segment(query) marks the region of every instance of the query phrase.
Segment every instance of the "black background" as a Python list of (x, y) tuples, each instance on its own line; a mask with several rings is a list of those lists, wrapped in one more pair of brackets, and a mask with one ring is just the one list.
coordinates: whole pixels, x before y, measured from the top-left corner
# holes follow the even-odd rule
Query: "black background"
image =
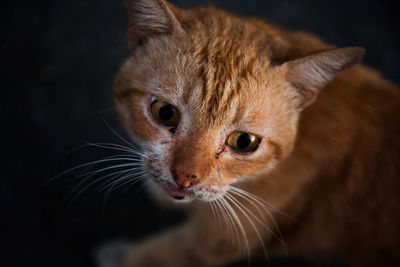
[[(73, 0), (67, 1), (39, 0), (35, 1), (1, 1), (0, 59), (1, 103), (1, 159), (2, 165), (0, 191), (0, 254), (2, 266), (92, 266), (91, 254), (94, 247), (105, 241), (124, 237), (137, 240), (182, 220), (182, 215), (161, 210), (147, 196), (141, 186), (136, 186), (125, 192), (121, 190), (111, 194), (105, 202), (103, 193), (97, 193), (90, 189), (72, 202), (76, 190), (70, 193), (78, 182), (76, 171), (44, 185), (50, 178), (67, 169), (83, 163), (102, 158), (109, 154), (99, 149), (85, 148), (71, 152), (85, 141), (122, 143), (106, 125), (102, 118), (121, 134), (125, 135), (115, 117), (111, 89), (112, 78), (119, 66), (129, 53), (126, 43), (125, 36), (127, 22), (122, 0)], [(363, 62), (367, 65), (380, 70), (385, 77), (399, 83), (400, 36), (398, 28), (398, 9), (390, 1), (374, 0), (336, 0), (322, 1), (318, 0), (278, 1), (246, 0), (193, 1), (177, 0), (172, 2), (183, 8), (203, 4), (212, 4), (242, 15), (262, 17), (275, 24), (291, 29), (303, 30), (316, 34), (328, 42), (340, 46), (358, 45), (366, 47), (367, 53)], [(277, 265), (287, 264), (278, 259), (271, 262)]]

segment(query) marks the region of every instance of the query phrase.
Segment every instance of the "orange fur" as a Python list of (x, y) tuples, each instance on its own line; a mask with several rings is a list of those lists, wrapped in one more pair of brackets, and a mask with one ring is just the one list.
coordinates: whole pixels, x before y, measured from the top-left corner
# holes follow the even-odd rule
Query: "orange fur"
[[(258, 213), (256, 206), (236, 194), (237, 204), (232, 206), (246, 233), (249, 249), (253, 255), (262, 248), (260, 238), (269, 251), (298, 255), (317, 254), (340, 258), (354, 264), (399, 264), (400, 208), (400, 137), (400, 88), (383, 79), (377, 72), (363, 66), (357, 66), (338, 74), (359, 61), (363, 52), (360, 48), (336, 49), (305, 33), (288, 32), (266, 24), (262, 20), (242, 18), (211, 7), (182, 10), (160, 0), (127, 1), (130, 24), (129, 37), (132, 54), (119, 71), (114, 84), (116, 103), (122, 122), (142, 146), (145, 152), (155, 146), (164, 149), (162, 155), (150, 152), (144, 160), (150, 174), (159, 182), (166, 175), (174, 178), (176, 184), (186, 188), (196, 185), (207, 189), (233, 184), (261, 198), (275, 207), (268, 212)], [(157, 235), (132, 248), (123, 260), (126, 266), (189, 266), (219, 265), (242, 259), (246, 254), (242, 252), (245, 241), (232, 231), (227, 222), (221, 233), (208, 208), (194, 202), (191, 219), (183, 226), (162, 235)], [(148, 109), (151, 96), (173, 104), (181, 112), (181, 123), (173, 135), (151, 119)], [(262, 136), (259, 149), (249, 154), (236, 154), (225, 144), (226, 136), (238, 130)], [(272, 232), (267, 231), (257, 220), (251, 224), (240, 210), (241, 206), (256, 215)], [(278, 241), (275, 223), (271, 216), (275, 217), (286, 243), (286, 248)], [(239, 238), (243, 248), (229, 241)], [(288, 220), (278, 209), (294, 218)], [(148, 8), (154, 13), (146, 18)], [(163, 168), (153, 162), (158, 160)]]

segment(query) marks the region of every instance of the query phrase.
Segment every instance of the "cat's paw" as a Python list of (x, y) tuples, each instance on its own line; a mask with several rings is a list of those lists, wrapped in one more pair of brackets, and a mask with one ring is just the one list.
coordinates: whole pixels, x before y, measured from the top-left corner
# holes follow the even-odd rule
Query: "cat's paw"
[(94, 254), (94, 259), (97, 267), (124, 267), (126, 263), (126, 258), (128, 253), (132, 248), (134, 246), (132, 242), (124, 241), (114, 241), (116, 242), (107, 243), (95, 249)]

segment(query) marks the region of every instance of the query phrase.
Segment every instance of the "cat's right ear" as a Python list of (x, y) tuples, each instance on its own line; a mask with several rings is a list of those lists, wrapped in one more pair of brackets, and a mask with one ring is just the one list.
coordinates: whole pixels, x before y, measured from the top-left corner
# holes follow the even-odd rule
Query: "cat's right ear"
[(129, 23), (128, 28), (128, 40), (131, 51), (135, 51), (135, 48), (143, 44), (147, 39), (158, 35), (169, 34), (179, 36), (183, 34), (184, 32), (177, 18), (175, 13), (179, 13), (179, 10), (163, 0), (125, 0), (126, 10), (127, 10)]

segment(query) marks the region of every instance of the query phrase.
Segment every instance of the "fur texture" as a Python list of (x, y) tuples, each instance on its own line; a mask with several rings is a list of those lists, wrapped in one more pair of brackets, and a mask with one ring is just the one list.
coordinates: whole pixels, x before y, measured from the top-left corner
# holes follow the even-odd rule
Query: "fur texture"
[[(122, 122), (145, 153), (142, 162), (149, 179), (168, 191), (180, 190), (186, 200), (193, 200), (190, 208), (192, 215), (186, 224), (132, 246), (120, 261), (122, 266), (188, 266), (221, 265), (245, 258), (249, 254), (256, 255), (265, 249), (270, 253), (301, 255), (314, 254), (338, 258), (357, 265), (370, 264), (399, 264), (400, 208), (399, 180), (400, 158), (400, 89), (384, 79), (376, 72), (360, 65), (349, 68), (360, 61), (365, 50), (358, 47), (337, 49), (308, 34), (281, 30), (256, 19), (242, 18), (211, 7), (182, 10), (160, 0), (126, 0), (129, 22), (128, 37), (132, 53), (117, 75), (114, 86), (116, 103)], [(155, 98), (172, 104), (180, 113), (179, 125), (172, 130), (154, 120), (149, 107)], [(249, 153), (237, 153), (226, 144), (227, 137), (238, 130), (259, 136), (261, 140), (256, 151)], [(212, 214), (213, 208), (217, 209), (217, 216)]]

